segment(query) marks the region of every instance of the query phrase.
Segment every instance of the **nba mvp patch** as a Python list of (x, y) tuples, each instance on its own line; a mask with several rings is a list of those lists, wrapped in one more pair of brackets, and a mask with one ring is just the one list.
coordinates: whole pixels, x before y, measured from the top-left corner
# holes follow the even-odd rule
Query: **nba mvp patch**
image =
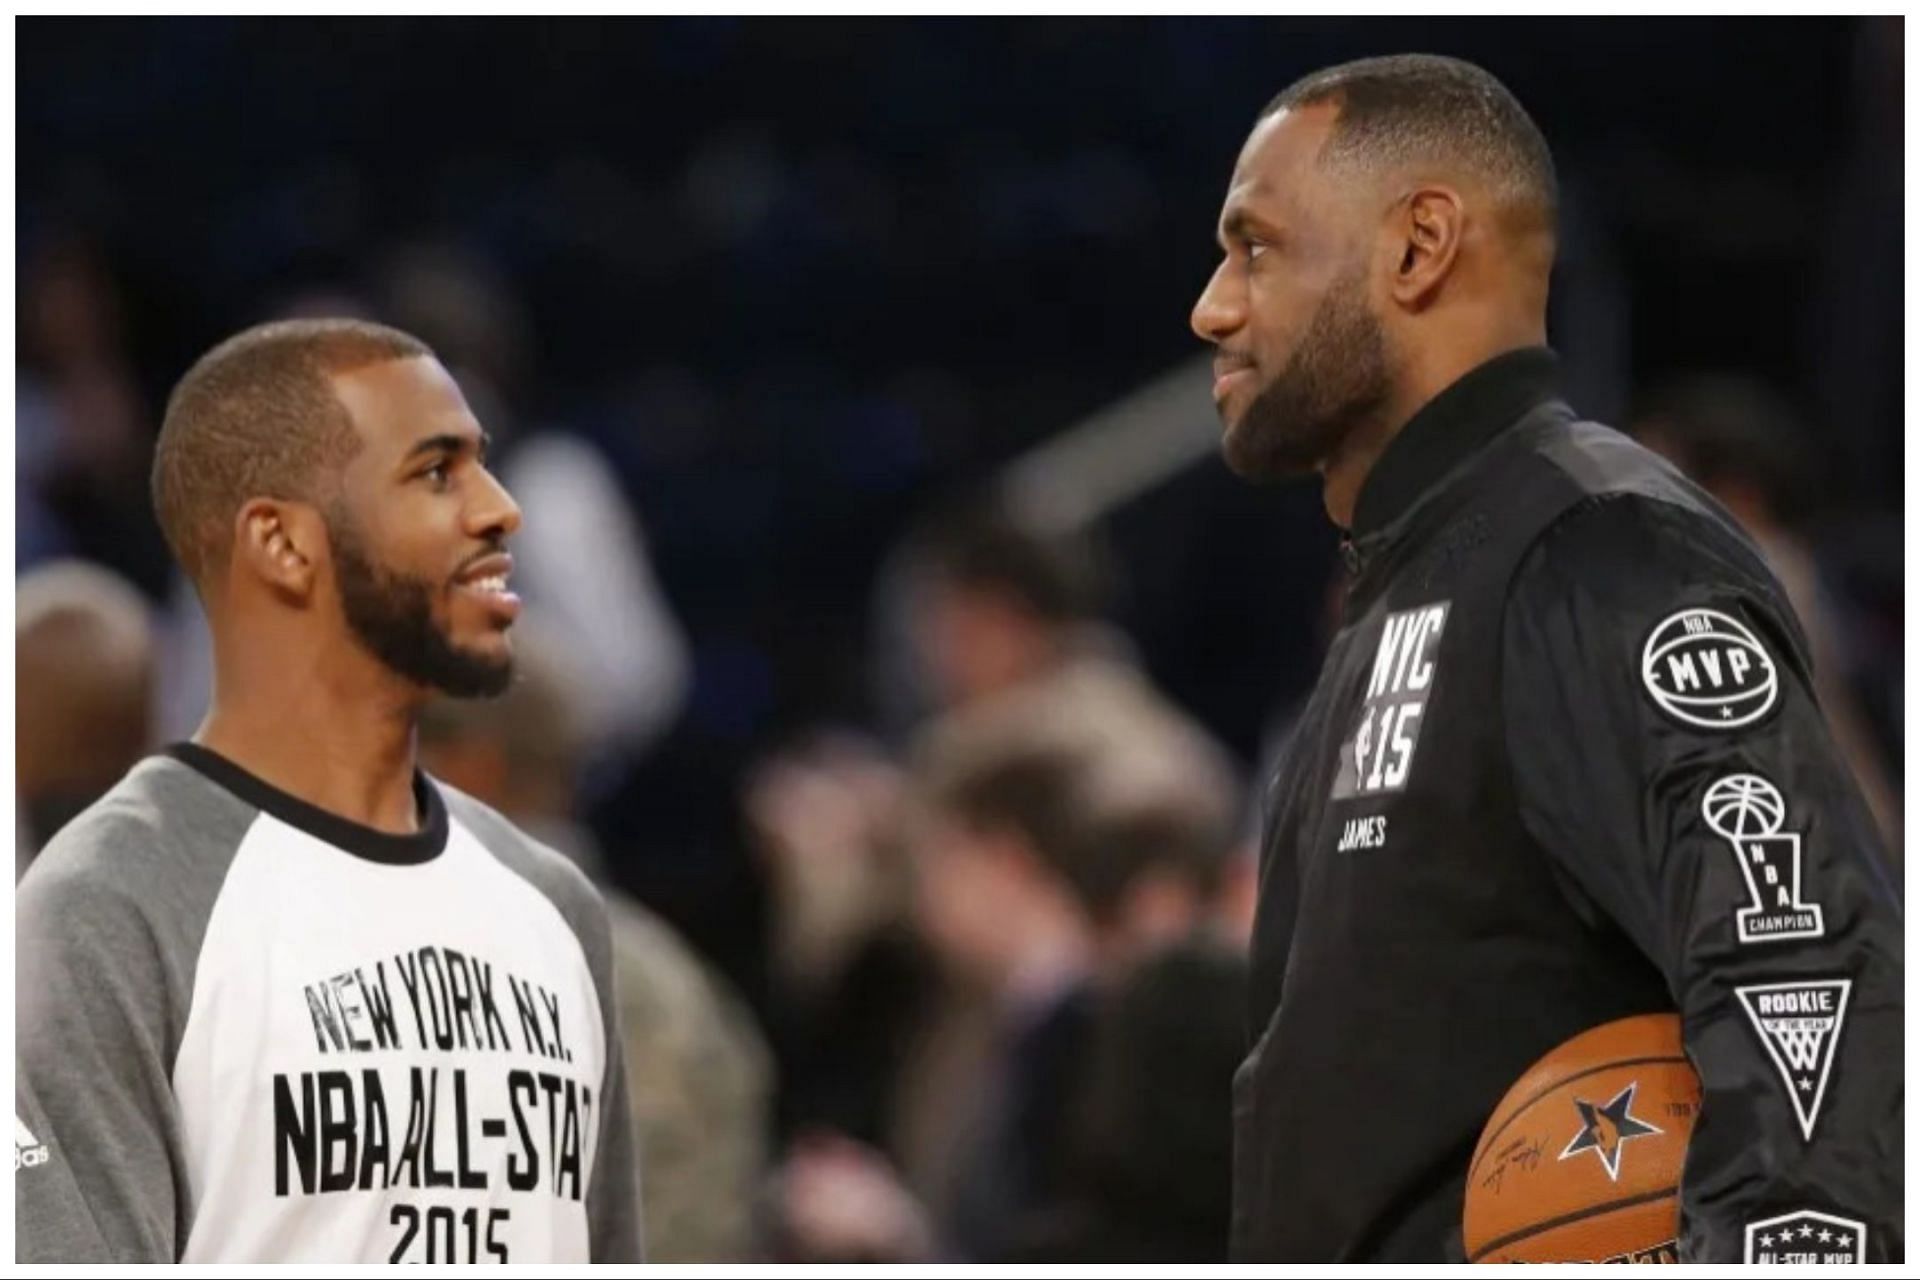
[(1714, 730), (1732, 730), (1756, 723), (1772, 710), (1778, 700), (1779, 678), (1775, 663), (1748, 627), (1724, 612), (1705, 608), (1686, 608), (1669, 615), (1654, 628), (1643, 646), (1641, 671), (1644, 685), (1654, 704), (1673, 719), (1693, 727)]
[(1782, 831), (1786, 821), (1785, 802), (1780, 790), (1759, 774), (1741, 773), (1721, 778), (1708, 787), (1701, 806), (1706, 823), (1729, 844), (1744, 875), (1750, 902), (1735, 912), (1738, 941), (1743, 944), (1823, 937), (1824, 923), (1821, 905), (1804, 900), (1802, 884), (1802, 834)]
[(1865, 1262), (1867, 1228), (1861, 1222), (1811, 1210), (1804, 1210), (1749, 1224), (1745, 1229), (1745, 1262), (1751, 1264), (1860, 1264)]
[(1841, 1034), (1851, 985), (1850, 978), (1776, 983), (1735, 988), (1737, 997), (1783, 1080), (1806, 1139), (1810, 1142), (1828, 1085)]
[(1440, 602), (1388, 615), (1384, 623), (1357, 724), (1342, 746), (1331, 797), (1335, 801), (1399, 791), (1406, 786), (1436, 672), (1436, 656), (1451, 602)]

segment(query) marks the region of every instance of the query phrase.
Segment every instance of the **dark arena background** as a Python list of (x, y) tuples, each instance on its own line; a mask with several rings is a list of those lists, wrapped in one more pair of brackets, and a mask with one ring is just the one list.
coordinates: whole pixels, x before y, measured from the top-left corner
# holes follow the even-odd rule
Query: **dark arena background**
[[(202, 351), (239, 328), (278, 316), (354, 314), (410, 330), (435, 347), (496, 439), (493, 465), (526, 511), (515, 586), (528, 598), (521, 683), (501, 702), (451, 705), (421, 731), (426, 767), (498, 806), (675, 931), (674, 956), (695, 976), (662, 1016), (657, 1158), (646, 1163), (649, 1254), (662, 1260), (1219, 1259), (1225, 1254), (1229, 1076), (1243, 1049), (1240, 990), (1260, 792), (1328, 639), (1340, 558), (1314, 482), (1251, 488), (1220, 462), (1207, 359), (1187, 316), (1215, 264), (1214, 224), (1236, 154), (1260, 108), (1295, 76), (1351, 57), (1419, 50), (1475, 60), (1509, 85), (1553, 146), (1563, 203), (1550, 329), (1577, 409), (1660, 448), (1720, 499), (1767, 551), (1810, 627), (1834, 729), (1896, 849), (1903, 748), (1902, 20), (59, 19), (17, 21), (16, 568), (20, 595), (19, 862), (144, 751), (193, 733), (209, 690), (205, 627), (162, 542), (147, 492), (154, 440), (171, 386)], [(1192, 910), (1214, 940), (1112, 974), (1083, 1044), (997, 1061), (995, 958), (972, 912), (1017, 933), (1026, 917), (1000, 879), (951, 873), (931, 907), (912, 814), (942, 720), (990, 677), (965, 657), (1036, 650), (1092, 651), (1231, 785), (1237, 835)], [(111, 616), (132, 666), (108, 737), (62, 733), (104, 681), (28, 641), (29, 603), (46, 595)]]

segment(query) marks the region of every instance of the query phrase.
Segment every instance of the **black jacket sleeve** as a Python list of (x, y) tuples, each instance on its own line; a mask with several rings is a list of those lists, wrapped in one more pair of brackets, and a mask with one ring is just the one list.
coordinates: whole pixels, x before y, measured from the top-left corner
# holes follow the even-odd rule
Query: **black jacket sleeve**
[(1502, 707), (1520, 811), (1580, 910), (1612, 919), (1666, 975), (1704, 1098), (1682, 1180), (1682, 1261), (1899, 1260), (1903, 1255), (1902, 907), (1877, 830), (1817, 707), (1802, 635), (1781, 592), (1750, 545), (1707, 514), (1637, 496), (1615, 496), (1578, 507), (1541, 538), (1512, 581), (1503, 626)]

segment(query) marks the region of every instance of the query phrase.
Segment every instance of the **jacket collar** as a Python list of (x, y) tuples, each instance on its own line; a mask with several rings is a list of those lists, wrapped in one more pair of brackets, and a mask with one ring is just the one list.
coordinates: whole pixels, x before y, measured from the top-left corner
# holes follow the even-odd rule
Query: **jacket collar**
[(1395, 523), (1455, 467), (1540, 404), (1560, 396), (1559, 358), (1546, 346), (1517, 349), (1492, 358), (1456, 380), (1415, 413), (1390, 442), (1366, 478), (1356, 500), (1351, 538), (1362, 541)]

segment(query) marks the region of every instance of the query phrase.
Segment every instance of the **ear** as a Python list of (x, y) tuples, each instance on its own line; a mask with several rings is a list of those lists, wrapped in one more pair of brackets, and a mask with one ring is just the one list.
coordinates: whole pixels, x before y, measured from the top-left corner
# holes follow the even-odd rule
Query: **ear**
[(1455, 265), (1465, 233), (1465, 205), (1459, 193), (1450, 187), (1431, 185), (1418, 188), (1406, 195), (1390, 220), (1390, 245), (1396, 258), (1388, 281), (1393, 300), (1409, 310), (1421, 310), (1430, 302)]
[(236, 520), (235, 551), (238, 562), (252, 575), (290, 598), (305, 599), (313, 593), (318, 564), (327, 551), (326, 530), (318, 512), (308, 504), (260, 498), (245, 503)]

